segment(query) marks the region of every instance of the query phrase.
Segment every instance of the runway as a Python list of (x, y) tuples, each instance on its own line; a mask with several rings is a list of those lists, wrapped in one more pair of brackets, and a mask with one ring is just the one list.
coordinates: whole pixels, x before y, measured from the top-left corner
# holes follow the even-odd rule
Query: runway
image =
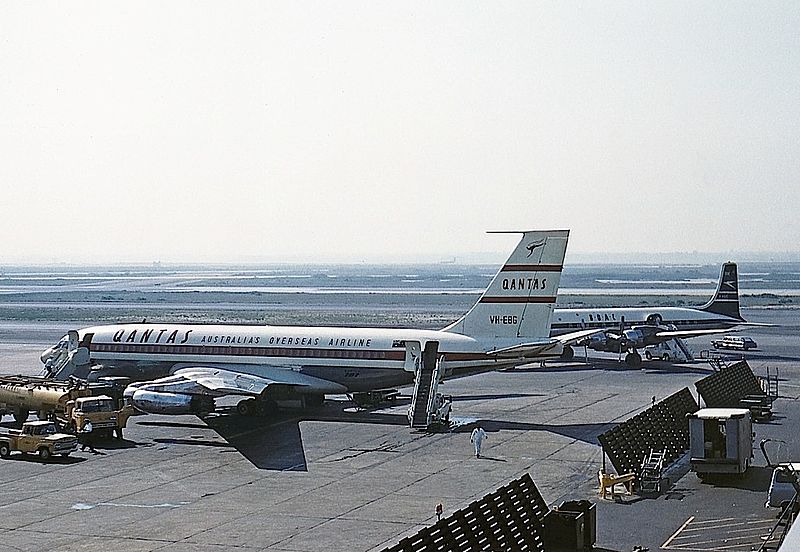
[[(764, 508), (769, 472), (758, 450), (752, 468), (743, 480), (720, 484), (701, 483), (691, 472), (658, 498), (627, 497), (621, 502), (601, 501), (597, 494), (597, 473), (603, 462), (597, 435), (670, 394), (688, 386), (712, 371), (703, 361), (685, 365), (646, 361), (642, 370), (629, 370), (612, 356), (590, 358), (590, 363), (555, 363), (509, 372), (494, 372), (447, 382), (440, 391), (454, 396), (453, 416), (480, 423), (489, 435), (482, 459), (472, 457), (468, 424), (449, 434), (421, 434), (407, 428), (404, 400), (392, 408), (356, 412), (344, 397), (335, 397), (317, 410), (265, 419), (215, 416), (204, 421), (194, 417), (139, 416), (131, 420), (124, 443), (48, 464), (18, 456), (0, 463), (0, 550), (51, 550), (218, 551), (226, 550), (315, 551), (377, 551), (435, 521), (435, 504), (442, 502), (445, 516), (526, 472), (530, 473), (549, 505), (568, 499), (587, 499), (598, 502), (598, 549), (623, 552), (638, 544), (654, 550), (713, 550), (706, 543), (737, 537), (735, 550), (749, 550), (774, 520), (776, 511)], [(800, 411), (800, 336), (795, 309), (744, 311), (749, 320), (784, 324), (774, 328), (753, 328), (741, 333), (758, 340), (759, 350), (747, 354), (754, 372), (760, 376), (767, 366), (780, 369), (780, 399), (774, 404), (775, 420), (755, 426), (756, 442), (765, 437), (792, 439)], [(72, 327), (67, 323), (0, 324), (0, 373), (37, 373), (39, 353)], [(708, 338), (688, 341), (696, 352), (708, 345)], [(788, 454), (800, 459), (800, 444), (794, 440)]]

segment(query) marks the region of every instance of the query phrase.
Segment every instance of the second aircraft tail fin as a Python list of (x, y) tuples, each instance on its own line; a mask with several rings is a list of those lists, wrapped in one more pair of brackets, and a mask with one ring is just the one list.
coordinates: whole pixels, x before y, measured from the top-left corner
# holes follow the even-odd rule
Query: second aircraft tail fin
[(709, 302), (698, 308), (701, 310), (712, 313), (731, 317), (740, 320), (744, 320), (740, 314), (739, 305), (737, 264), (733, 262), (726, 262), (722, 266), (720, 277), (717, 289), (714, 295)]

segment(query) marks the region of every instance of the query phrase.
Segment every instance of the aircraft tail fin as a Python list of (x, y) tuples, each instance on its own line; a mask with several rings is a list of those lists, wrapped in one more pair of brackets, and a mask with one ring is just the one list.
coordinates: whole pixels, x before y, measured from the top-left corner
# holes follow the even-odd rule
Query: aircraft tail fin
[(733, 262), (727, 262), (722, 265), (718, 286), (714, 295), (709, 302), (698, 308), (701, 310), (712, 313), (731, 317), (740, 320), (744, 320), (740, 313), (739, 304), (737, 264)]
[(549, 231), (523, 231), (521, 239), (509, 258), (500, 269), (476, 304), (460, 319), (443, 330), (477, 338), (549, 338), (551, 321), (564, 260), (569, 234), (568, 230)]

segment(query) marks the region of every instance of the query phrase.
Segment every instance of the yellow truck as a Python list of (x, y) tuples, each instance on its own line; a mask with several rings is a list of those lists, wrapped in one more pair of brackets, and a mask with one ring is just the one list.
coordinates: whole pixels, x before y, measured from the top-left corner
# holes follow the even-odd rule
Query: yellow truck
[(68, 456), (77, 449), (77, 439), (74, 435), (59, 433), (54, 422), (48, 421), (25, 422), (20, 430), (11, 429), (6, 433), (0, 435), (0, 458), (8, 458), (13, 451), (37, 454), (41, 460), (46, 461), (57, 455), (64, 457)]
[(119, 402), (107, 395), (81, 397), (67, 402), (65, 412), (65, 425), (70, 432), (79, 432), (87, 422), (91, 422), (93, 433), (101, 437), (109, 437), (113, 435), (118, 439), (123, 439), (123, 430), (126, 426), (128, 420), (134, 413), (133, 407), (129, 405), (118, 408)]

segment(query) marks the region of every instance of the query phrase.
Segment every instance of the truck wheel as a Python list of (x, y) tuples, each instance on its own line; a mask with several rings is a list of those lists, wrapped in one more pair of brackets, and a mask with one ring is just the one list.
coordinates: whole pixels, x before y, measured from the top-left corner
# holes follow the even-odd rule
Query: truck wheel
[(0, 443), (0, 457), (3, 458), (8, 458), (10, 455), (11, 451), (10, 447), (8, 443)]
[(13, 416), (15, 420), (18, 424), (22, 424), (27, 420), (29, 412), (26, 408), (19, 407), (14, 410)]
[(238, 415), (245, 416), (250, 416), (255, 415), (256, 411), (257, 411), (255, 399), (249, 398), (251, 399), (245, 399), (239, 402), (236, 407)]
[(645, 352), (645, 357), (647, 360), (651, 360), (652, 359), (652, 355), (650, 351), (648, 350), (646, 351)]
[(38, 452), (39, 456), (42, 461), (48, 461), (51, 457), (51, 453), (49, 449), (45, 447), (41, 447)]
[(123, 438), (123, 429), (124, 428), (120, 427), (116, 429), (116, 437), (118, 440), (122, 440)]
[(60, 456), (66, 458), (71, 454), (68, 452), (65, 453), (61, 453)]
[(664, 353), (662, 356), (662, 360), (666, 362), (670, 361), (670, 357), (668, 353)]

